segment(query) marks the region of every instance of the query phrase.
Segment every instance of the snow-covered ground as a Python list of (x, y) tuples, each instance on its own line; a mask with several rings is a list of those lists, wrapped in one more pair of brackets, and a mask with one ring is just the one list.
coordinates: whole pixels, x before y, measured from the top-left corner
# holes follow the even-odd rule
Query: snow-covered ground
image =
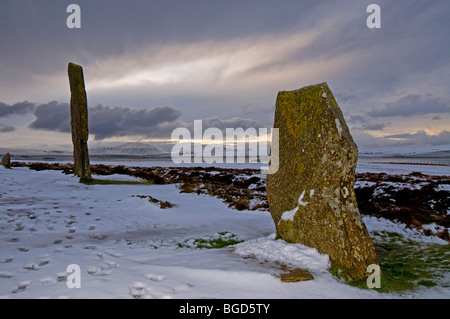
[[(314, 249), (298, 244), (289, 244), (275, 239), (273, 222), (268, 212), (240, 211), (232, 210), (220, 199), (206, 195), (181, 193), (176, 185), (87, 185), (78, 183), (78, 178), (55, 171), (34, 171), (27, 168), (6, 169), (0, 166), (0, 296), (4, 298), (274, 298), (394, 298), (402, 297), (450, 298), (450, 287), (425, 288), (414, 293), (401, 295), (381, 293), (371, 290), (352, 287), (334, 278), (327, 270), (329, 263), (328, 256), (320, 254)], [(404, 229), (402, 225), (371, 217), (365, 219), (369, 231), (392, 230), (419, 241), (430, 241), (445, 244), (442, 240)], [(276, 275), (280, 273), (279, 264), (287, 264), (307, 269), (315, 278), (311, 281), (284, 284)], [(219, 249), (201, 249), (194, 247), (197, 239), (209, 240), (220, 236), (236, 238), (242, 243)], [(67, 278), (73, 278), (66, 268), (73, 264), (79, 265), (81, 288), (68, 288)], [(368, 171), (407, 170), (412, 168), (399, 165), (384, 166), (365, 164), (357, 170)], [(150, 195), (154, 198), (174, 204), (172, 208), (164, 209), (136, 195)], [(423, 167), (441, 175), (450, 175), (448, 167)], [(108, 176), (107, 179), (132, 179), (124, 176)]]

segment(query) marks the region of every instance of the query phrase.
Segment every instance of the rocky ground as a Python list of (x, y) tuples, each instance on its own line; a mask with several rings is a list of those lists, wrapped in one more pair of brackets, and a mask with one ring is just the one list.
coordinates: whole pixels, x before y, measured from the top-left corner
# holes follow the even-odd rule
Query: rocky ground
[[(391, 175), (384, 173), (364, 173), (356, 175), (355, 190), (360, 211), (364, 215), (370, 215), (404, 223), (410, 227), (418, 229), (427, 234), (434, 234), (445, 240), (450, 241), (448, 230), (450, 226), (450, 176), (427, 176), (418, 171), (407, 175)], [(120, 165), (116, 166), (99, 164), (90, 166), (94, 175), (105, 175), (120, 174), (133, 176), (155, 184), (179, 184), (180, 192), (204, 194), (208, 194), (221, 198), (232, 208), (238, 210), (269, 210), (266, 196), (265, 175), (261, 175), (259, 170), (249, 169), (239, 169), (208, 167), (131, 167)], [(69, 164), (12, 162), (10, 167), (28, 167), (34, 170), (59, 170), (66, 174), (73, 174), (73, 166)], [(148, 195), (139, 195), (148, 197), (153, 203), (159, 201)], [(169, 202), (162, 205), (170, 205)]]

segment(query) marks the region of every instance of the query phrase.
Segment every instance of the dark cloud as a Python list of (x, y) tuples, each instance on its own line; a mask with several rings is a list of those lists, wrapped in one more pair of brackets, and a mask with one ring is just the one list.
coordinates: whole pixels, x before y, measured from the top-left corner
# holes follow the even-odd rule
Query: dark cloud
[(23, 101), (25, 102), (20, 102), (12, 105), (8, 105), (4, 103), (0, 102), (0, 117), (7, 117), (15, 115), (24, 115), (28, 113), (32, 113), (33, 112), (35, 108), (35, 104), (31, 103), (27, 101)]
[(362, 125), (362, 129), (364, 130), (373, 131), (383, 131), (386, 126), (386, 124), (384, 123), (365, 123)]
[(385, 123), (376, 123), (374, 122), (369, 118), (359, 115), (353, 115), (349, 117), (349, 123), (358, 124), (359, 126), (352, 127), (352, 129), (356, 130), (373, 131), (382, 131), (388, 125)]
[(217, 117), (213, 117), (211, 118), (207, 118), (202, 120), (202, 125), (204, 129), (212, 127), (217, 128), (221, 130), (225, 133), (227, 128), (241, 128), (245, 129), (252, 128), (258, 129), (259, 128), (264, 128), (265, 126), (258, 122), (250, 119), (246, 119), (238, 117), (234, 117), (230, 119), (221, 119)]
[[(177, 128), (182, 127), (187, 128), (193, 135), (194, 129), (194, 122), (185, 122), (178, 119), (182, 114), (180, 111), (168, 106), (155, 108), (151, 110), (141, 109), (133, 109), (121, 107), (115, 107), (113, 108), (100, 105), (89, 109), (89, 132), (94, 135), (96, 140), (101, 140), (107, 138), (125, 136), (140, 136), (146, 138), (170, 138), (172, 131)], [(202, 119), (202, 130), (212, 127), (218, 128), (225, 133), (226, 128), (234, 128), (241, 127), (245, 129), (252, 127), (258, 128), (263, 126), (257, 121), (235, 117), (231, 119), (221, 119), (216, 117)]]
[(356, 95), (355, 94), (351, 94), (343, 92), (340, 92), (336, 94), (336, 99), (341, 102), (346, 103), (348, 103), (358, 101), (358, 99)]
[[(146, 138), (170, 138), (172, 132), (175, 128), (184, 127), (189, 129), (193, 133), (194, 122), (189, 123), (178, 120), (183, 112), (168, 106), (151, 109), (134, 109), (126, 107), (113, 107), (98, 105), (89, 108), (89, 133), (93, 135), (95, 140), (102, 140), (107, 138), (129, 136), (140, 136)], [(71, 133), (70, 122), (70, 108), (69, 104), (54, 101), (47, 104), (43, 104), (38, 106), (35, 111), (36, 120), (29, 125), (30, 128), (44, 130), (67, 133)], [(259, 128), (266, 127), (256, 121), (237, 117), (224, 120), (216, 117), (202, 119), (202, 130), (212, 127), (216, 127), (225, 132), (225, 128), (234, 128), (241, 127), (245, 129), (250, 127)]]
[(275, 110), (275, 104), (263, 106), (259, 104), (249, 103), (242, 105), (240, 108), (242, 114), (252, 114), (252, 115), (264, 113), (273, 114)]
[(349, 117), (349, 122), (358, 123), (358, 122), (361, 123), (365, 123), (366, 121), (366, 120), (363, 116), (359, 115), (352, 115), (350, 116)]
[(49, 0), (29, 1), (2, 1), (0, 13), (0, 37), (2, 41), (0, 48), (0, 56), (4, 63), (3, 68), (12, 75), (25, 80), (28, 73), (43, 74), (55, 71), (55, 67), (64, 68), (68, 58), (76, 60), (81, 64), (86, 65), (96, 58), (105, 59), (123, 54), (128, 51), (150, 46), (157, 47), (173, 43), (188, 43), (207, 40), (225, 40), (237, 37), (257, 35), (267, 32), (281, 32), (295, 25), (313, 20), (313, 17), (301, 19), (298, 17), (314, 10), (318, 5), (312, 2), (306, 5), (295, 0), (284, 0), (282, 4), (274, 0), (261, 2), (234, 0), (221, 1), (199, 0), (180, 1), (173, 0), (131, 1), (101, 1), (79, 0), (75, 2), (81, 7), (81, 30), (71, 30), (66, 27), (66, 9), (70, 2)]
[(60, 132), (67, 133), (71, 132), (70, 123), (70, 108), (69, 104), (53, 101), (46, 104), (42, 104), (36, 107), (34, 114), (36, 116), (36, 120), (29, 125), (30, 128), (44, 130)]
[[(205, 117), (204, 126), (231, 127), (245, 126), (264, 127), (257, 122), (232, 116), (250, 117), (265, 122), (273, 120), (273, 101), (278, 90), (293, 89), (313, 83), (326, 81), (335, 88), (335, 95), (342, 108), (362, 117), (353, 119), (359, 133), (369, 130), (384, 130), (387, 124), (381, 123), (395, 116), (408, 116), (426, 114), (438, 125), (439, 114), (450, 114), (450, 97), (444, 86), (448, 81), (448, 53), (450, 49), (448, 38), (450, 7), (446, 1), (402, 1), (377, 0), (382, 10), (382, 29), (370, 31), (366, 26), (367, 6), (371, 1), (344, 0), (340, 1), (274, 0), (252, 1), (231, 0), (223, 1), (199, 0), (106, 1), (76, 0), (81, 9), (82, 28), (74, 31), (66, 27), (68, 1), (40, 0), (0, 0), (0, 95), (5, 102), (18, 101), (27, 98), (41, 103), (52, 100), (67, 101), (67, 62), (72, 61), (83, 65), (91, 104), (126, 105), (132, 108), (99, 106), (90, 108), (90, 132), (97, 140), (117, 136), (140, 135), (146, 137), (168, 137), (173, 128), (193, 125), (180, 120), (182, 110), (186, 121)], [(36, 119), (30, 128), (69, 133), (68, 104), (54, 102), (46, 104), (25, 106), (0, 104), (0, 118), (35, 113)], [(136, 84), (108, 86), (115, 80), (139, 75), (139, 71), (149, 71), (149, 77)], [(152, 86), (153, 74), (161, 72), (163, 80), (166, 74), (180, 76), (181, 82), (169, 80), (163, 84)], [(177, 109), (169, 107), (147, 110), (135, 109), (146, 103), (150, 105), (173, 105)], [(399, 93), (406, 92), (403, 98), (388, 104), (379, 103)], [(194, 62), (193, 77), (185, 68), (190, 62)], [(250, 54), (255, 47), (262, 54)], [(11, 121), (6, 124), (18, 126)]]
[(419, 131), (413, 134), (406, 133), (408, 134), (398, 134), (385, 136), (384, 138), (392, 140), (401, 140), (404, 144), (427, 145), (436, 145), (449, 144), (450, 138), (450, 131), (443, 131), (439, 134), (435, 135), (429, 135), (424, 131)]
[(96, 139), (100, 140), (111, 137), (137, 135), (148, 137), (154, 137), (159, 136), (160, 126), (164, 126), (164, 124), (175, 122), (182, 114), (180, 111), (168, 106), (155, 108), (150, 110), (146, 109), (134, 109), (123, 107), (113, 107), (98, 105), (89, 109), (89, 125), (90, 133), (94, 134)]
[(4, 133), (11, 132), (15, 131), (15, 127), (8, 125), (1, 125), (0, 123), (0, 133)]
[(384, 108), (377, 110), (372, 111), (367, 113), (368, 115), (373, 117), (410, 116), (429, 114), (450, 113), (450, 106), (442, 101), (438, 98), (435, 98), (428, 94), (424, 95), (411, 94), (392, 103), (387, 103)]
[[(89, 109), (89, 128), (90, 134), (94, 135), (96, 140), (101, 140), (106, 138), (132, 135), (153, 136), (158, 135), (158, 128), (161, 124), (174, 122), (181, 116), (181, 112), (170, 107), (160, 107), (149, 110), (145, 109), (133, 109), (125, 107), (113, 107), (98, 105)], [(42, 104), (37, 107), (35, 111), (36, 120), (29, 125), (30, 128), (44, 130), (67, 133), (71, 133), (70, 120), (70, 108), (69, 104), (54, 101), (47, 104)]]

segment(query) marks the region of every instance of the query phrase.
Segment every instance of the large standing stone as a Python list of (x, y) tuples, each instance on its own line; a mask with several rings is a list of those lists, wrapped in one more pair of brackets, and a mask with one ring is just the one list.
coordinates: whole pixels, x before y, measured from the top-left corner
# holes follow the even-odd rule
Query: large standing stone
[(343, 116), (326, 82), (289, 92), (283, 91), (278, 93), (275, 115), (274, 128), (279, 128), (279, 172), (267, 176), (267, 193), (271, 214), (280, 237), (289, 242), (298, 243), (317, 248), (319, 252), (329, 255), (333, 266), (337, 268), (343, 277), (360, 280), (366, 277), (367, 266), (376, 262), (374, 246), (359, 212), (354, 191), (355, 172), (357, 161), (358, 151)]
[(81, 181), (91, 180), (91, 174), (87, 142), (89, 134), (88, 129), (88, 111), (87, 100), (84, 82), (83, 70), (81, 66), (69, 62), (68, 69), (68, 73), (70, 85), (71, 97), (70, 105), (73, 148), (74, 166), (74, 174), (79, 176)]

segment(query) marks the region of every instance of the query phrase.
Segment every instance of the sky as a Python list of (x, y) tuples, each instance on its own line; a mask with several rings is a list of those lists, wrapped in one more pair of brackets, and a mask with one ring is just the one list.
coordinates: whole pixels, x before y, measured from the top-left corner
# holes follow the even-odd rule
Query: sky
[[(277, 93), (283, 90), (292, 90), (313, 84), (327, 82), (343, 112), (352, 134), (360, 149), (389, 146), (450, 144), (450, 6), (448, 1), (419, 0), (341, 0), (238, 0), (150, 0), (95, 0), (50, 1), (46, 0), (0, 0), (0, 147), (15, 148), (54, 148), (71, 146), (69, 110), (70, 93), (67, 72), (68, 62), (83, 65), (89, 108), (90, 146), (105, 145), (111, 142), (147, 141), (170, 139), (171, 132), (178, 127), (192, 127), (194, 120), (203, 119), (203, 128), (272, 127)], [(373, 2), (381, 7), (381, 28), (368, 28), (366, 21), (370, 14), (366, 9)], [(71, 13), (66, 10), (70, 3), (79, 4), (81, 28), (68, 28), (66, 22)]]

